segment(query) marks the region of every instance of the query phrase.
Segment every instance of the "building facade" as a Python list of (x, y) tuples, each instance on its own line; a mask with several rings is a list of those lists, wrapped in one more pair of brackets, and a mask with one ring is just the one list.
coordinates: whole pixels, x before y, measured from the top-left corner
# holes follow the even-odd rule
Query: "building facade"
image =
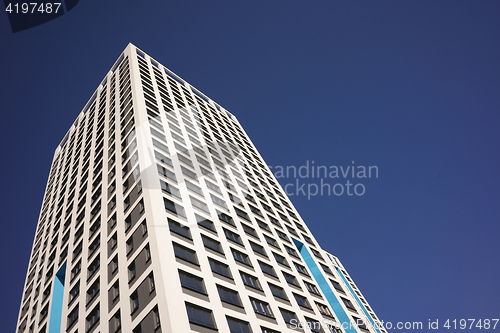
[(216, 103), (130, 43), (108, 73), (55, 151), (36, 232), (18, 318), (17, 332), (42, 333), (66, 332), (71, 333), (112, 332), (154, 333), (219, 332), (244, 333), (311, 332), (380, 333), (385, 331), (373, 325), (378, 319), (337, 258), (322, 250), (235, 117)]

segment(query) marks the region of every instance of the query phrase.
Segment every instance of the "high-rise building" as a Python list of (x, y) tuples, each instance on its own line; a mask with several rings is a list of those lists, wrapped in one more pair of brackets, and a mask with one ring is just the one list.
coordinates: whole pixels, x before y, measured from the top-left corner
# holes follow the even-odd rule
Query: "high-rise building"
[(100, 84), (55, 151), (35, 236), (18, 318), (17, 333), (68, 333), (115, 332), (152, 333), (220, 332), (243, 333), (311, 332), (380, 333), (386, 331), (372, 326), (377, 317), (336, 257), (322, 250), (235, 117), (219, 105), (130, 43)]

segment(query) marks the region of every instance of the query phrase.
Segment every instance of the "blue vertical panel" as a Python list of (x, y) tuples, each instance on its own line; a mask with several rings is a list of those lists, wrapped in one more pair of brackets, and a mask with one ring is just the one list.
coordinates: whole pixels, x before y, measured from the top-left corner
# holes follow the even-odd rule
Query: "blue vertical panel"
[(66, 268), (66, 261), (56, 274), (54, 278), (54, 285), (51, 302), (51, 309), (48, 333), (60, 333), (61, 327), (61, 318), (63, 306), (64, 289)]
[(349, 289), (351, 294), (352, 294), (363, 311), (367, 317), (370, 321), (372, 325), (378, 333), (380, 333), (380, 330), (376, 327), (378, 327), (368, 312), (364, 305), (360, 300), (357, 295), (354, 291), (341, 271), (338, 267), (335, 267), (337, 271)]
[[(327, 281), (318, 267), (304, 244), (297, 240), (292, 238), (301, 255), (312, 274), (333, 310), (335, 314), (338, 318), (346, 333), (357, 333), (357, 330), (353, 326), (349, 317), (344, 310), (336, 296), (330, 287)], [(346, 328), (346, 324), (348, 327)]]

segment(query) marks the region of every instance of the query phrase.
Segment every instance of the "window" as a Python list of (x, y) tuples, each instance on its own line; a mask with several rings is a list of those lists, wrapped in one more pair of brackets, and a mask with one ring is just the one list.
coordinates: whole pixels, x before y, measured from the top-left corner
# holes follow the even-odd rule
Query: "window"
[(368, 331), (368, 329), (366, 325), (362, 319), (352, 316), (354, 317), (352, 317), (353, 319), (356, 323), (359, 328), (363, 330)]
[(294, 257), (299, 258), (299, 257), (296, 251), (293, 249), (285, 245), (284, 247), (285, 247), (287, 253)]
[(252, 266), (249, 258), (248, 255), (245, 254), (239, 251), (232, 249), (231, 249), (233, 256), (235, 260), (249, 266)]
[(344, 304), (348, 309), (355, 310), (354, 306), (351, 301), (345, 298), (341, 297), (341, 301), (342, 300)]
[(242, 245), (242, 242), (240, 236), (234, 232), (227, 229), (223, 228), (225, 235), (227, 239), (236, 243)]
[(163, 198), (164, 202), (165, 209), (174, 214), (179, 216), (186, 217), (184, 209), (181, 205), (177, 204), (172, 201), (165, 198)]
[(152, 310), (153, 312), (153, 319), (154, 327), (155, 331), (160, 325), (161, 327), (159, 312), (157, 307), (156, 307)]
[(110, 320), (110, 325), (109, 323), (111, 333), (117, 332), (121, 327), (121, 317), (119, 309), (113, 316)]
[(97, 305), (87, 317), (86, 320), (86, 330), (87, 332), (93, 328), (99, 321), (100, 317), (100, 312), (99, 305)]
[(267, 231), (271, 231), (268, 225), (264, 222), (258, 219), (256, 219), (257, 222), (260, 228)]
[(258, 261), (259, 265), (260, 266), (263, 273), (276, 277), (276, 274), (273, 267), (272, 266), (261, 261)]
[(235, 226), (234, 222), (231, 216), (228, 215), (224, 213), (217, 211), (218, 216), (220, 220), (224, 222), (233, 226)]
[(239, 208), (234, 207), (236, 214), (240, 217), (247, 220), (250, 220), (247, 213), (242, 210), (238, 209)]
[(306, 281), (304, 281), (304, 283), (306, 287), (309, 292), (316, 295), (320, 295), (320, 293), (316, 285), (313, 284)]
[(333, 275), (332, 270), (331, 272), (330, 268), (325, 265), (320, 263), (320, 265), (324, 271), (328, 274)]
[(204, 228), (216, 233), (216, 230), (214, 224), (211, 220), (205, 218), (197, 214), (195, 214), (196, 219), (198, 224), (199, 225)]
[(209, 210), (207, 205), (203, 202), (197, 199), (190, 196), (190, 200), (192, 204), (192, 206), (201, 210), (207, 213), (209, 213)]
[(343, 293), (345, 293), (343, 289), (339, 283), (335, 281), (330, 279), (330, 281), (334, 288), (339, 291)]
[[(203, 192), (202, 192), (201, 188), (194, 184), (186, 180), (185, 182), (186, 186), (188, 189), (189, 190), (202, 196), (203, 196)], [(179, 156), (181, 156), (180, 154)]]
[(138, 310), (139, 306), (139, 297), (137, 291), (136, 291), (131, 294), (130, 298), (131, 314)]
[(135, 264), (133, 261), (128, 267), (128, 278), (129, 284), (136, 276), (136, 269)]
[(286, 258), (278, 254), (273, 252), (273, 254), (275, 258), (278, 263), (283, 265), (289, 267), (289, 265), (286, 260)]
[(155, 283), (153, 273), (150, 273), (149, 277), (148, 275), (149, 291), (151, 294), (155, 289)]
[(264, 237), (266, 241), (269, 245), (279, 249), (278, 243), (273, 238), (269, 237), (266, 235), (264, 235)]
[(176, 243), (173, 243), (174, 251), (176, 257), (197, 265), (199, 265), (198, 264), (195, 251), (187, 248), (183, 246)]
[(308, 301), (306, 297), (293, 293), (294, 297), (298, 304), (298, 305), (306, 308), (311, 309), (310, 303)]
[(276, 230), (277, 233), (279, 237), (280, 238), (285, 241), (288, 242), (290, 242), (287, 235), (283, 232), (279, 230)]
[(227, 320), (230, 331), (230, 333), (250, 333), (251, 331), (247, 322), (244, 322), (240, 320), (227, 317)]
[(216, 192), (221, 193), (220, 188), (218, 186), (207, 180), (205, 180), (206, 186), (210, 189)]
[(250, 287), (255, 289), (262, 290), (262, 289), (259, 282), (257, 278), (246, 273), (242, 272), (240, 272), (240, 274), (244, 284)]
[(213, 272), (226, 277), (232, 279), (230, 271), (228, 265), (222, 263), (217, 261), (210, 258), (209, 257), (209, 262), (211, 269)]
[(95, 274), (99, 269), (100, 265), (100, 260), (98, 256), (90, 265), (88, 268), (88, 278), (89, 278)]
[(210, 194), (211, 197), (213, 202), (217, 205), (218, 205), (223, 208), (226, 209), (227, 209), (227, 206), (223, 200), (212, 194)]
[(213, 250), (222, 254), (223, 254), (223, 251), (220, 242), (217, 241), (203, 235), (202, 236), (202, 240), (205, 247), (209, 249)]
[(163, 192), (169, 194), (178, 198), (181, 198), (180, 191), (175, 187), (161, 180), (160, 179), (161, 188)]
[(168, 222), (170, 231), (179, 235), (186, 238), (191, 240), (190, 229), (186, 226), (180, 224), (180, 223), (168, 218)]
[(210, 328), (214, 329), (216, 328), (214, 320), (212, 315), (212, 311), (186, 302), (186, 309), (190, 323)]
[(329, 308), (325, 305), (317, 302), (315, 303), (318, 309), (321, 314), (327, 316), (332, 317), (331, 310), (330, 312)]
[(68, 318), (67, 323), (67, 329), (68, 329), (74, 325), (78, 320), (79, 311), (78, 304), (69, 314), (67, 318)]
[(253, 308), (255, 312), (256, 313), (269, 317), (273, 317), (273, 316), (270, 305), (266, 302), (254, 298), (250, 298), (251, 303)]
[(299, 264), (294, 262), (294, 265), (299, 273), (304, 275), (309, 276), (309, 275), (306, 268), (303, 266)]
[(126, 242), (126, 252), (127, 256), (133, 251), (134, 247), (133, 237), (130, 237)]
[(279, 298), (286, 300), (288, 300), (288, 299), (284, 290), (284, 289), (278, 286), (268, 283), (268, 284), (273, 295)]
[(71, 304), (74, 299), (79, 295), (80, 289), (80, 282), (78, 281), (75, 285), (70, 291), (68, 301), (69, 304)]
[(256, 238), (258, 238), (258, 237), (254, 229), (249, 226), (246, 225), (242, 223), (241, 226), (242, 224), (243, 229), (245, 232), (246, 233)]
[(117, 271), (118, 267), (118, 256), (115, 256), (110, 263), (111, 271), (112, 275), (113, 274)]
[(217, 288), (221, 301), (240, 307), (242, 307), (242, 305), (238, 295), (238, 292), (219, 285), (217, 285)]
[(119, 296), (120, 292), (119, 291), (119, 281), (115, 281), (117, 282), (111, 287), (110, 291), (111, 299), (113, 302), (117, 300)]
[(295, 277), (292, 275), (285, 272), (283, 272), (284, 277), (285, 279), (288, 283), (298, 287), (299, 286), (297, 281)]
[(251, 247), (254, 252), (262, 255), (266, 257), (267, 257), (267, 255), (264, 249), (261, 245), (251, 242), (249, 242)]
[(201, 278), (186, 272), (179, 270), (179, 276), (181, 284), (181, 286), (187, 289), (192, 290), (199, 293), (206, 294), (205, 288), (203, 283), (203, 279)]
[(280, 308), (280, 311), (285, 322), (289, 324), (295, 323), (299, 322), (298, 321), (296, 314), (294, 312), (283, 309)]
[(323, 332), (322, 328), (322, 324), (318, 321), (307, 317), (304, 317), (306, 321), (307, 325), (308, 328), (314, 333), (321, 333)]
[(87, 296), (86, 301), (88, 305), (97, 295), (98, 295), (100, 290), (100, 286), (99, 279), (97, 279), (87, 291)]

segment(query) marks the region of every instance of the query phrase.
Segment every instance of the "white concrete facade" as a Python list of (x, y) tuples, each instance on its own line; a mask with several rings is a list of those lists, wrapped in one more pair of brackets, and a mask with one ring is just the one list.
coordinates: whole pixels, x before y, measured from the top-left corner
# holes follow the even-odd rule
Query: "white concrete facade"
[[(140, 332), (229, 332), (233, 333), (320, 332), (386, 332), (369, 325), (377, 318), (337, 258), (323, 251), (234, 116), (130, 43), (102, 82), (56, 150), (42, 206), (21, 304), (17, 332), (43, 333)], [(331, 328), (314, 322), (344, 324), (343, 328)], [(358, 318), (368, 323), (364, 329), (353, 322)]]

